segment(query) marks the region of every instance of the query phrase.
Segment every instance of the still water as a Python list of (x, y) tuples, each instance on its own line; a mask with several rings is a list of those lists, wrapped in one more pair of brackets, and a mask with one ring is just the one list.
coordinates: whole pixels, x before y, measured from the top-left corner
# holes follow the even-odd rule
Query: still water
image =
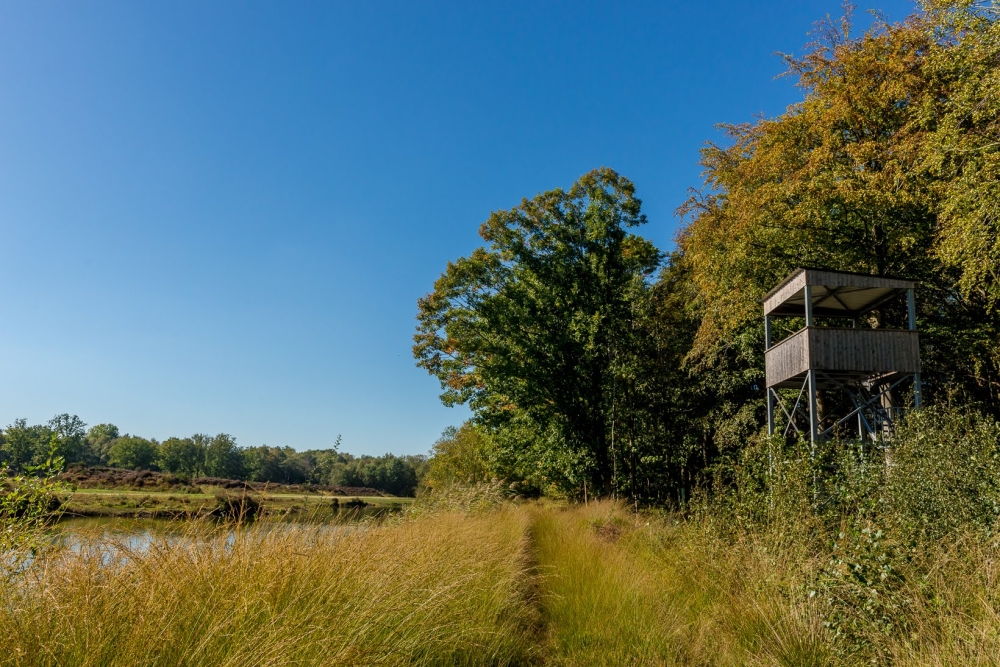
[[(49, 530), (52, 542), (76, 550), (97, 544), (114, 545), (115, 550), (144, 551), (157, 540), (189, 540), (225, 534), (232, 538), (234, 533), (232, 524), (210, 518), (186, 520), (155, 518), (103, 517), (69, 517), (63, 519)], [(336, 531), (353, 530), (365, 525), (382, 520), (401, 511), (404, 506), (392, 504), (343, 509), (339, 511), (320, 514), (288, 514), (263, 517), (253, 523), (262, 530), (282, 530), (293, 525), (308, 525)]]

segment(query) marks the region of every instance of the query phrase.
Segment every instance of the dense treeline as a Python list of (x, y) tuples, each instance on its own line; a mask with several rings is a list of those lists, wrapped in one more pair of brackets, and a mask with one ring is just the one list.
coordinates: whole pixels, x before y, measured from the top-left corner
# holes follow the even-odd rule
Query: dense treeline
[[(419, 302), (414, 352), (418, 364), (440, 380), (445, 404), (468, 403), (475, 415), (470, 424), (440, 440), (429, 480), (440, 484), (483, 476), (505, 480), (522, 492), (570, 495), (615, 494), (652, 502), (681, 502), (723, 462), (734, 460), (760, 431), (764, 420), (762, 296), (797, 266), (810, 266), (919, 280), (918, 302), (925, 387), (930, 403), (965, 404), (993, 417), (1000, 415), (1000, 120), (1000, 26), (997, 2), (927, 2), (901, 24), (878, 21), (860, 36), (850, 35), (850, 17), (822, 24), (803, 56), (784, 56), (805, 96), (780, 116), (724, 127), (728, 141), (703, 149), (704, 185), (677, 209), (683, 220), (675, 252), (665, 256), (637, 233), (646, 220), (632, 182), (608, 168), (594, 170), (567, 190), (553, 190), (491, 215), (479, 231), (486, 245), (449, 265), (430, 293)], [(872, 313), (871, 326), (884, 326), (900, 314), (886, 309)]]
[(69, 465), (108, 466), (127, 469), (160, 471), (188, 477), (207, 477), (288, 484), (310, 484), (375, 488), (393, 495), (413, 496), (426, 465), (426, 456), (356, 456), (338, 451), (339, 439), (334, 448), (299, 452), (289, 447), (256, 446), (240, 447), (233, 436), (223, 433), (213, 436), (197, 434), (185, 438), (171, 437), (162, 442), (120, 432), (114, 424), (99, 424), (89, 428), (76, 415), (60, 414), (45, 424), (30, 425), (20, 418), (0, 432), (0, 464), (18, 472), (57, 457)]

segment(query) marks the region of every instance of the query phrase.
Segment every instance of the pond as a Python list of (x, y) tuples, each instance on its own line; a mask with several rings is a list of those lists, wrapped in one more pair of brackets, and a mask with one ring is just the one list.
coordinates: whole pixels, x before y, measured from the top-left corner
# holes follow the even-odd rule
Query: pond
[[(224, 531), (232, 534), (232, 524), (210, 517), (189, 520), (177, 519), (133, 517), (96, 516), (82, 517), (66, 516), (48, 530), (51, 538), (54, 542), (76, 549), (87, 543), (113, 543), (130, 550), (143, 550), (159, 538), (190, 538), (193, 533)], [(359, 507), (342, 508), (338, 511), (321, 513), (289, 513), (269, 515), (256, 520), (255, 525), (271, 530), (296, 524), (328, 527), (332, 529), (348, 529), (383, 519), (401, 511), (406, 506), (402, 504), (382, 504)]]

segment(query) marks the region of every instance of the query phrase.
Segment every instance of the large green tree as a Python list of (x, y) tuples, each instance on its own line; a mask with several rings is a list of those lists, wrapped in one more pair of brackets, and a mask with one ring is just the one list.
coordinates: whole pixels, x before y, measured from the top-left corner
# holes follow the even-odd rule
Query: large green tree
[(134, 470), (154, 470), (159, 457), (159, 445), (154, 441), (137, 436), (125, 435), (116, 439), (109, 449), (109, 464), (116, 467)]
[(479, 230), (487, 245), (450, 264), (430, 294), (420, 300), (414, 350), (418, 365), (440, 379), (445, 404), (470, 403), (480, 424), (492, 433), (507, 464), (526, 476), (531, 470), (540, 473), (539, 483), (551, 482), (571, 490), (587, 482), (599, 492), (611, 492), (615, 468), (616, 362), (630, 347), (634, 305), (659, 263), (659, 253), (650, 242), (628, 231), (647, 222), (631, 181), (603, 167), (584, 175), (568, 190), (557, 189), (542, 193), (510, 210), (494, 212)]
[(41, 425), (28, 426), (26, 419), (21, 418), (6, 427), (3, 434), (3, 443), (0, 447), (0, 452), (3, 456), (1, 462), (16, 471), (23, 471), (25, 467), (45, 461), (48, 457), (52, 432), (48, 427)]
[(90, 463), (89, 450), (86, 446), (85, 438), (86, 430), (86, 424), (76, 415), (71, 415), (64, 413), (54, 416), (48, 423), (48, 427), (55, 436), (53, 442), (56, 456), (63, 457), (68, 464), (79, 463)]
[(85, 447), (88, 452), (88, 463), (107, 464), (110, 448), (114, 442), (120, 435), (119, 429), (116, 425), (108, 423), (102, 423), (91, 427), (87, 432), (85, 439)]
[(203, 442), (208, 440), (205, 457), (205, 470), (206, 474), (213, 477), (233, 479), (241, 479), (245, 472), (242, 451), (237, 447), (235, 437), (224, 433), (220, 433), (209, 440), (204, 436), (194, 436), (193, 439), (197, 442)]
[(191, 476), (195, 476), (201, 473), (204, 468), (205, 463), (206, 447), (192, 438), (181, 438), (173, 437), (167, 439), (161, 444), (159, 454), (159, 465), (165, 471), (176, 474), (185, 474)]

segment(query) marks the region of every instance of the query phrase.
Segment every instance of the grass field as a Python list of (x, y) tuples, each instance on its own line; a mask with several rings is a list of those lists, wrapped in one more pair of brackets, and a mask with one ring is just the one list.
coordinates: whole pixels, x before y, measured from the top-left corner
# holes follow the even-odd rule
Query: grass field
[(589, 665), (990, 665), (1000, 659), (1000, 573), (992, 548), (933, 554), (932, 575), (914, 581), (929, 602), (896, 610), (906, 617), (910, 632), (881, 635), (878, 652), (858, 652), (836, 641), (823, 623), (829, 610), (809, 592), (825, 562), (797, 541), (775, 534), (719, 537), (708, 524), (675, 521), (671, 516), (634, 514), (613, 503), (568, 506), (528, 503), (475, 512), (426, 511), (334, 531), (320, 525), (289, 525), (274, 531), (266, 523), (220, 529), (204, 522), (179, 522), (179, 529), (141, 549), (101, 532), (39, 556), (27, 570), (0, 583), (0, 656), (13, 665)]

